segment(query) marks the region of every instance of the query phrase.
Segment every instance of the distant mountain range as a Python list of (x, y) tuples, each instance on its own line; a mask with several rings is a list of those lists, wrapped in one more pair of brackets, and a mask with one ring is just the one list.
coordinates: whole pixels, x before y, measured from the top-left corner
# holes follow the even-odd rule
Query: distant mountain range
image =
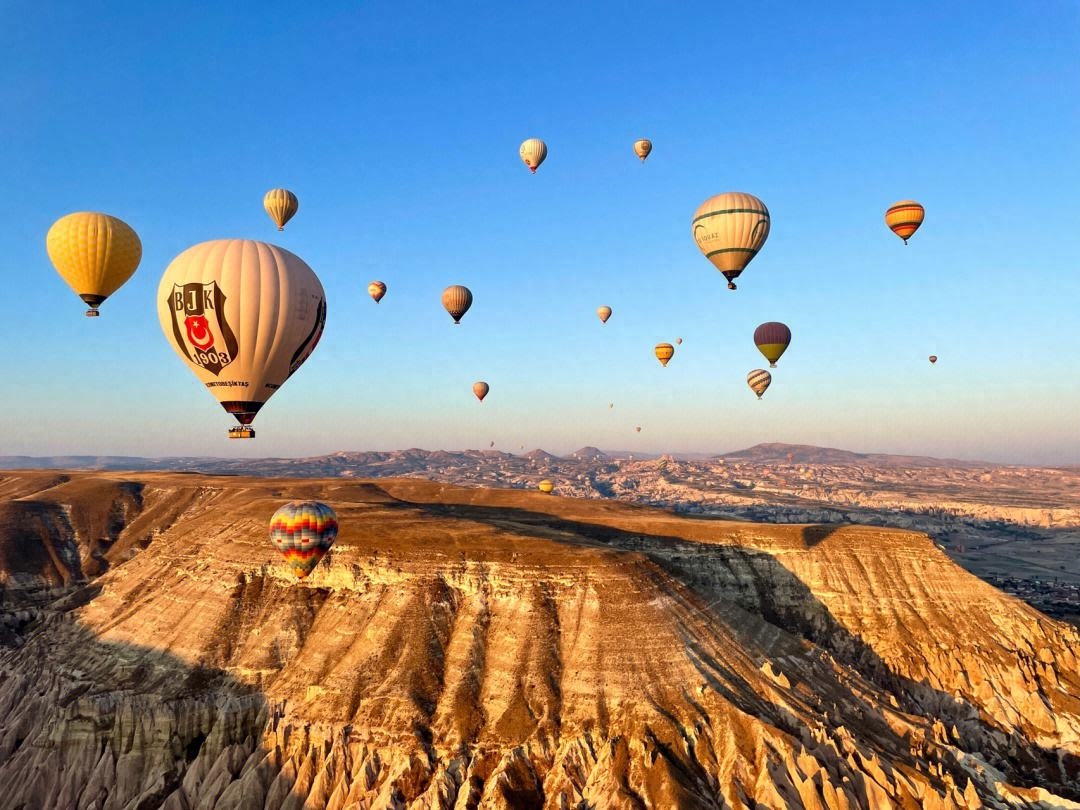
[(780, 443), (763, 443), (741, 450), (717, 454), (698, 453), (661, 455), (626, 451), (604, 451), (590, 445), (561, 457), (538, 448), (519, 455), (497, 450), (474, 450), (454, 451), (413, 448), (396, 451), (346, 451), (306, 458), (286, 458), (236, 459), (213, 457), (56, 456), (0, 456), (0, 469), (43, 469), (155, 471), (175, 471), (194, 470), (207, 473), (261, 475), (334, 476), (347, 469), (357, 476), (397, 475), (421, 472), (425, 468), (504, 460), (509, 463), (524, 461), (543, 464), (561, 461), (597, 463), (665, 458), (679, 460), (727, 460), (761, 464), (831, 465), (836, 466), (861, 465), (900, 467), (969, 468), (1006, 466), (982, 462), (915, 456), (857, 452), (812, 446)]

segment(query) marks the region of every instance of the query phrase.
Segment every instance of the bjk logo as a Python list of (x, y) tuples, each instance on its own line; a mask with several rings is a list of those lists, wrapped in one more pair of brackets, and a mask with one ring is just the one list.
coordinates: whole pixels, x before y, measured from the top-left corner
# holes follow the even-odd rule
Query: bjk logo
[(224, 305), (226, 298), (216, 282), (196, 283), (175, 284), (168, 300), (172, 317), (174, 337), (180, 349), (190, 361), (217, 376), (223, 368), (234, 360), (237, 349), (237, 340), (225, 317)]

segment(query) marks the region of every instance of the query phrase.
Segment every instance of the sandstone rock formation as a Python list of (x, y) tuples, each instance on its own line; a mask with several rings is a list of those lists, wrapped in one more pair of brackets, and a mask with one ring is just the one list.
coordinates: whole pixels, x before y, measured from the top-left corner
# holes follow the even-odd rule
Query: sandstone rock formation
[[(880, 528), (766, 525), (681, 517), (655, 509), (506, 490), (469, 489), (415, 480), (294, 480), (186, 475), (30, 472), (1, 474), (0, 500), (0, 807), (18, 810), (47, 807), (192, 810), (280, 808), (853, 808), (1080, 807), (1080, 636), (963, 571), (924, 535)], [(338, 543), (308, 581), (298, 582), (280, 567), (265, 537), (268, 518), (284, 500), (311, 497), (331, 502), (343, 523)]]

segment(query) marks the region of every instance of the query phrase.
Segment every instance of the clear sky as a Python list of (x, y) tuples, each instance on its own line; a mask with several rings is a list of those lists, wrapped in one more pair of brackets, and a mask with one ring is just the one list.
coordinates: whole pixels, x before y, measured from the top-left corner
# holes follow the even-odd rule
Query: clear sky
[[(1080, 6), (1070, 1), (822, 4), (712, 2), (506, 4), (405, 2), (0, 3), (0, 276), (2, 280), (0, 454), (309, 455), (339, 450), (541, 446), (560, 453), (585, 445), (643, 451), (722, 451), (765, 441), (803, 442), (855, 449), (1046, 463), (1080, 463), (1080, 337)], [(168, 261), (191, 244), (224, 236), (266, 239), (303, 256), (325, 284), (330, 312), (321, 346), (257, 417), (255, 442), (227, 441), (229, 418), (166, 344), (155, 315), (156, 286)], [(74, 210), (101, 210), (123, 218), (139, 232), (145, 249), (140, 269), (92, 321), (47, 260), (43, 238), (54, 219)], [(730, 189), (756, 194), (771, 208), (773, 233), (732, 294), (690, 238), (690, 216), (705, 198)], [(750, 339), (756, 324), (784, 320), (795, 335), (763, 402), (746, 388), (745, 373), (765, 364)], [(907, 248), (882, 224), (885, 207), (908, 196), (926, 205), (927, 221)], [(301, 211), (280, 235), (260, 207), (264, 191), (279, 185), (297, 192)], [(440, 291), (453, 282), (473, 289), (475, 305), (458, 328), (439, 306)], [(535, 177), (519, 162), (518, 145), (528, 136), (546, 140), (549, 157)], [(666, 370), (653, 358), (653, 345), (684, 338)], [(635, 138), (651, 137), (655, 150), (643, 166), (631, 153)], [(376, 277), (390, 286), (378, 307), (365, 294)], [(492, 384), (482, 406), (470, 392), (477, 378)], [(606, 327), (593, 314), (600, 303), (616, 310)]]

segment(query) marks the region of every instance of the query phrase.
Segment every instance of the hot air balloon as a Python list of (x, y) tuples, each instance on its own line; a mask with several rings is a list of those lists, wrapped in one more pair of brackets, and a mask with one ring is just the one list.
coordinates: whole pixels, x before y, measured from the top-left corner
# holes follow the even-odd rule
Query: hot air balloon
[(295, 194), (288, 190), (279, 188), (268, 191), (264, 197), (264, 209), (277, 226), (279, 231), (283, 231), (285, 224), (298, 212), (298, 200)]
[(377, 303), (385, 296), (387, 289), (386, 284), (380, 281), (373, 281), (368, 286), (368, 292), (371, 298)]
[(547, 148), (545, 143), (539, 139), (531, 138), (523, 142), (519, 150), (520, 157), (531, 172), (535, 174), (537, 169), (544, 161), (547, 155)]
[(770, 362), (770, 366), (775, 368), (777, 362), (786, 350), (791, 340), (790, 330), (785, 324), (778, 322), (767, 322), (758, 326), (754, 333), (754, 342), (758, 349)]
[(770, 230), (770, 216), (767, 208), (761, 200), (749, 194), (734, 192), (728, 192), (712, 197), (701, 204), (695, 213), (692, 222), (692, 235), (700, 250), (727, 279), (729, 289), (736, 290), (735, 280), (764, 245)]
[(677, 345), (681, 345), (683, 341), (683, 340), (681, 337), (677, 337), (675, 342), (676, 342)]
[(895, 203), (886, 210), (885, 220), (888, 227), (907, 244), (909, 239), (920, 227), (925, 217), (925, 208), (920, 204), (912, 200), (905, 200)]
[(655, 355), (662, 365), (666, 367), (669, 361), (673, 357), (674, 351), (674, 347), (668, 343), (660, 343), (655, 346)]
[(85, 316), (97, 318), (100, 304), (126, 282), (138, 267), (142, 254), (141, 242), (133, 229), (120, 219), (103, 213), (79, 212), (63, 216), (51, 226), (46, 236), (46, 248), (50, 259), (60, 276), (89, 307)]
[(609, 409), (613, 409), (614, 405), (614, 403), (609, 403)]
[[(168, 265), (159, 283), (157, 302), (159, 320), (166, 338), (182, 360), (218, 401), (243, 426), (249, 426), (265, 403), (306, 360), (318, 344), (325, 323), (326, 305), (322, 284), (308, 265), (293, 253), (268, 243), (237, 238), (203, 242), (184, 251)], [(252, 429), (230, 431), (230, 438), (248, 438), (254, 435)]]
[(475, 396), (482, 402), (487, 395), (490, 389), (488, 383), (482, 381), (478, 381), (473, 384), (472, 389)]
[(935, 355), (930, 355), (928, 359), (931, 364), (936, 364), (938, 357)]
[(269, 530), (271, 543), (281, 553), (292, 572), (301, 579), (309, 575), (332, 545), (338, 533), (337, 517), (333, 509), (324, 503), (313, 501), (295, 501), (286, 504), (277, 510), (271, 518)]
[(550, 494), (554, 488), (554, 483), (546, 479), (541, 481), (538, 485), (538, 489), (542, 492), (546, 494)]
[(600, 306), (597, 310), (597, 314), (600, 319), (602, 323), (606, 323), (612, 314), (612, 310), (611, 307), (604, 305), (606, 306)]
[(488, 446), (493, 448), (495, 446), (495, 442), (493, 441), (492, 440)]
[(455, 324), (460, 324), (460, 320), (472, 305), (473, 297), (469, 289), (460, 285), (453, 285), (446, 288), (442, 294), (442, 304), (453, 319)]
[(639, 139), (634, 142), (634, 151), (643, 163), (644, 162), (652, 150), (652, 142), (647, 139)]
[(640, 426), (636, 426), (638, 427), (635, 427), (635, 432), (640, 433), (642, 429)]
[(770, 373), (763, 369), (756, 369), (747, 374), (747, 383), (760, 400), (771, 383), (772, 378)]

